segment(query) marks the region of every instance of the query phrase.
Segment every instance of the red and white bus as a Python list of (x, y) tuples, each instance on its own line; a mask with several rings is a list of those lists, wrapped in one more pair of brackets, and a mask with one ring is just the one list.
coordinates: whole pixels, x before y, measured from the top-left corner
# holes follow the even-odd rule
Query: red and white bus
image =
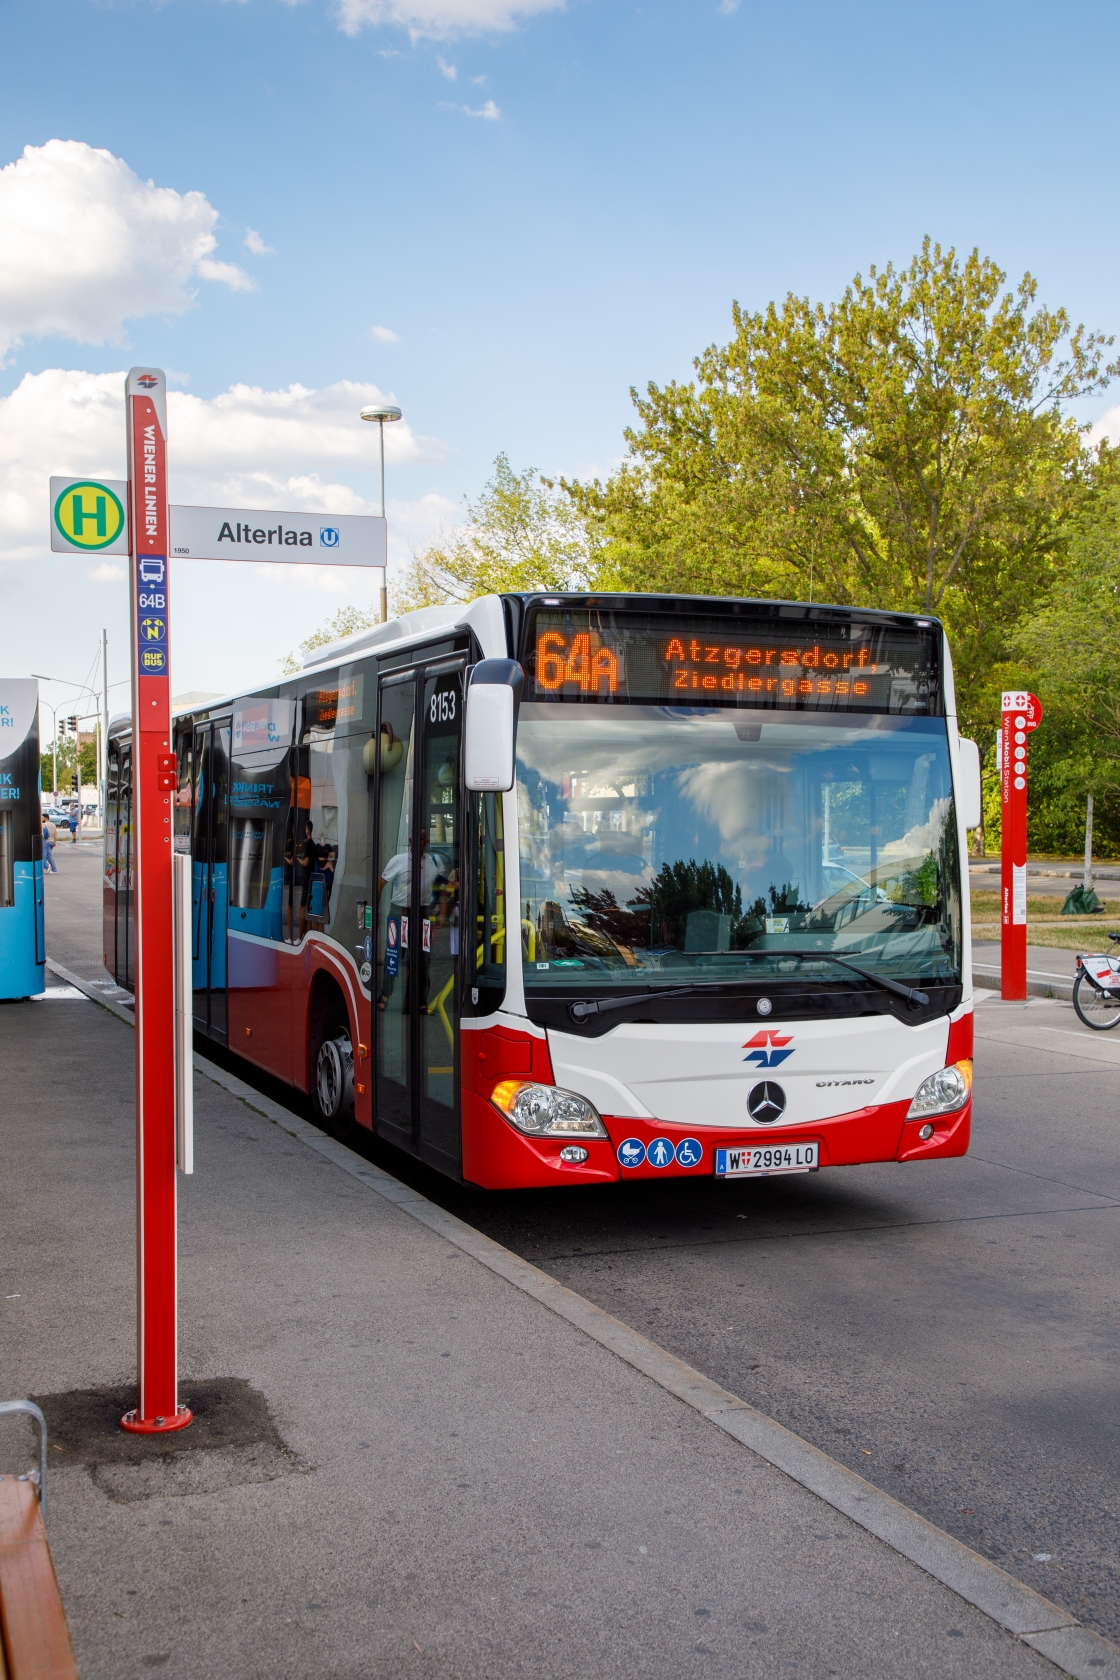
[[(696, 1175), (739, 1177), (962, 1155), (969, 1145), (973, 1006), (965, 830), (980, 819), (979, 754), (958, 736), (950, 651), (936, 619), (850, 608), (691, 596), (499, 595), (412, 613), (314, 653), (299, 675), (175, 717), (179, 773), (174, 846), (192, 857), (195, 1029), (310, 1096), (327, 1127), (353, 1120), (449, 1175), (487, 1188), (512, 1188)], [(119, 983), (131, 987), (130, 733), (125, 720), (111, 728), (104, 959)]]

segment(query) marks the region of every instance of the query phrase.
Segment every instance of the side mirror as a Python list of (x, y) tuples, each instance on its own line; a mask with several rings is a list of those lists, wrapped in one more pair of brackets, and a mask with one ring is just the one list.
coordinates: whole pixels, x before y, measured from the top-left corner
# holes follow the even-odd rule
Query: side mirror
[(469, 791), (504, 792), (512, 788), (514, 780), (514, 754), (517, 717), (524, 677), (521, 666), (509, 659), (485, 659), (472, 668), (467, 694), (463, 752), (465, 785)]
[(959, 784), (956, 790), (957, 804), (964, 829), (973, 829), (979, 826), (982, 818), (982, 796), (981, 763), (978, 746), (974, 741), (961, 737), (958, 742), (959, 752)]

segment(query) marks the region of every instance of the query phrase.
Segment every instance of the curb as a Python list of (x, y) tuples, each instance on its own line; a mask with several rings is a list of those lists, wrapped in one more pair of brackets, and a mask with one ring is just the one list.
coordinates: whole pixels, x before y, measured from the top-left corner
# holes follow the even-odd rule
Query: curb
[[(1046, 998), (1058, 998), (1069, 1002), (1072, 998), (1072, 980), (1054, 977), (1054, 979), (1038, 980), (1027, 979), (1026, 989), (1028, 996)], [(974, 986), (999, 992), (1001, 986), (1001, 976), (999, 970), (980, 971), (974, 962), (972, 975)]]
[[(1076, 1680), (1120, 1680), (1120, 1648), (1078, 1623), (1075, 1617), (778, 1423), (550, 1276), (272, 1100), (195, 1052), (194, 1069), (298, 1140), (620, 1358), (752, 1452), (897, 1552)], [(50, 969), (121, 1020), (134, 1024), (132, 1014), (101, 995), (90, 984), (48, 959)]]

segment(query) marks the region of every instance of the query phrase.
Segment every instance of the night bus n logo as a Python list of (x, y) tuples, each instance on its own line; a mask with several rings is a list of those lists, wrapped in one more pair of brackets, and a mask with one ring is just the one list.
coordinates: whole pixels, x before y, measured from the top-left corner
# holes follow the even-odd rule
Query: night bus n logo
[(53, 514), (55, 525), (67, 542), (81, 549), (92, 551), (103, 549), (115, 543), (120, 536), (125, 524), (125, 511), (120, 499), (107, 485), (94, 481), (69, 484), (55, 500)]

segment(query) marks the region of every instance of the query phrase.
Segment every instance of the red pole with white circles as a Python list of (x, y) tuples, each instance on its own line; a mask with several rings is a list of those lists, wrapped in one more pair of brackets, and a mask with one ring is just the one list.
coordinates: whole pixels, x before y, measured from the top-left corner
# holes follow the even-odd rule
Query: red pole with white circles
[(1036, 697), (1026, 691), (1007, 691), (1002, 694), (1000, 748), (1001, 799), (1001, 997), (1008, 1001), (1025, 1001), (1027, 994), (1027, 846), (1028, 738), (1041, 721), (1042, 707)]

